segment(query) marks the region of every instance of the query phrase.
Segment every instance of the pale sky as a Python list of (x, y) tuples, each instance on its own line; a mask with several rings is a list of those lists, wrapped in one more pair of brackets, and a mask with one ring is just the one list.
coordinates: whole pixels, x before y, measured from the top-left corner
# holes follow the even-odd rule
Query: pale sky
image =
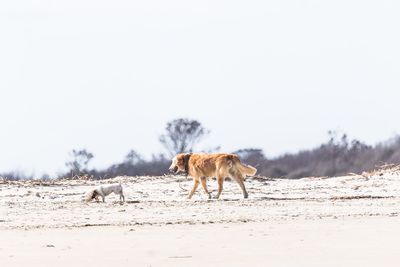
[(67, 1), (41, 0), (2, 0), (0, 4), (0, 117), (1, 121), (0, 142), (0, 171), (21, 170), (38, 174), (45, 172), (52, 174), (64, 170), (64, 163), (72, 149), (86, 148), (96, 155), (91, 167), (101, 168), (122, 160), (131, 148), (148, 157), (163, 150), (157, 139), (162, 132), (167, 121), (181, 116), (197, 119), (212, 132), (197, 148), (207, 148), (221, 145), (222, 152), (251, 147), (263, 149), (267, 157), (314, 147), (327, 139), (327, 130), (337, 129), (370, 144), (385, 140), (400, 132), (400, 2), (380, 0), (298, 1), (293, 0), (259, 1), (225, 1), (149, 0), (145, 1), (119, 0), (71, 0)]

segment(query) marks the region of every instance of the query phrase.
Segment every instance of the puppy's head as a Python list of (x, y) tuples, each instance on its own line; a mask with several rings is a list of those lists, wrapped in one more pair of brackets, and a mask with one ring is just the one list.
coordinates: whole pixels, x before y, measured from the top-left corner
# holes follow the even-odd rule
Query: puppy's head
[(171, 166), (169, 167), (169, 171), (175, 173), (175, 174), (182, 173), (187, 173), (188, 171), (188, 162), (190, 158), (191, 154), (187, 154), (183, 153), (181, 154), (177, 154), (172, 160)]
[(99, 196), (99, 195), (96, 189), (93, 189), (89, 191), (86, 194), (85, 198), (85, 202), (89, 202), (94, 199), (98, 196)]

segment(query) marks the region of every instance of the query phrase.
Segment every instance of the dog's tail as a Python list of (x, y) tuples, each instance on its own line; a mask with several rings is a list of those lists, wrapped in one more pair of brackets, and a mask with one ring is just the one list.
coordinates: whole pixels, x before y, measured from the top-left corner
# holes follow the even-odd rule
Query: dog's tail
[(249, 165), (248, 165), (241, 163), (240, 159), (235, 155), (232, 155), (230, 158), (231, 161), (236, 168), (243, 176), (244, 177), (249, 176), (253, 176), (256, 174), (257, 170), (257, 169)]
[(257, 170), (257, 169), (249, 165), (246, 165), (239, 162), (240, 163), (236, 165), (239, 170), (242, 174), (244, 176), (254, 176), (256, 174)]

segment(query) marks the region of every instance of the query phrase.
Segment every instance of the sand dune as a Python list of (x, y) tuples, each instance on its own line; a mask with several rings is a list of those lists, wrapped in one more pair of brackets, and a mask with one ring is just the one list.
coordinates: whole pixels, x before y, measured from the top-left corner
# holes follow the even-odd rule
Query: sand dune
[[(200, 189), (191, 201), (185, 199), (192, 182), (184, 177), (167, 176), (163, 177), (122, 177), (101, 181), (69, 180), (54, 181), (45, 184), (31, 181), (21, 182), (4, 182), (0, 186), (0, 229), (25, 228), (42, 228), (79, 227), (93, 225), (137, 225), (196, 224), (230, 222), (254, 222), (292, 220), (298, 218), (307, 219), (382, 216), (398, 216), (400, 200), (400, 180), (397, 171), (368, 176), (351, 176), (332, 178), (307, 178), (296, 180), (257, 178), (249, 179), (245, 182), (249, 192), (249, 199), (244, 200), (236, 183), (227, 181), (221, 200), (208, 200)], [(123, 184), (126, 196), (126, 203), (119, 205), (118, 196), (112, 195), (108, 196), (105, 203), (83, 203), (84, 193), (90, 188), (101, 183), (114, 183), (119, 181)], [(209, 181), (209, 188), (216, 193), (216, 181)]]

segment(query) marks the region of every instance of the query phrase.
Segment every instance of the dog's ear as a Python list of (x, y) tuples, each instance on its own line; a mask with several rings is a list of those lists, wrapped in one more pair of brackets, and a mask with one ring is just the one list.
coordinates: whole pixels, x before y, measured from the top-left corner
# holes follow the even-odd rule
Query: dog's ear
[(191, 156), (191, 153), (187, 153), (183, 155), (183, 159), (186, 164), (187, 160), (188, 162)]
[(186, 153), (188, 154), (184, 154), (183, 159), (185, 172), (188, 174), (189, 172), (189, 161), (192, 154), (190, 153)]

